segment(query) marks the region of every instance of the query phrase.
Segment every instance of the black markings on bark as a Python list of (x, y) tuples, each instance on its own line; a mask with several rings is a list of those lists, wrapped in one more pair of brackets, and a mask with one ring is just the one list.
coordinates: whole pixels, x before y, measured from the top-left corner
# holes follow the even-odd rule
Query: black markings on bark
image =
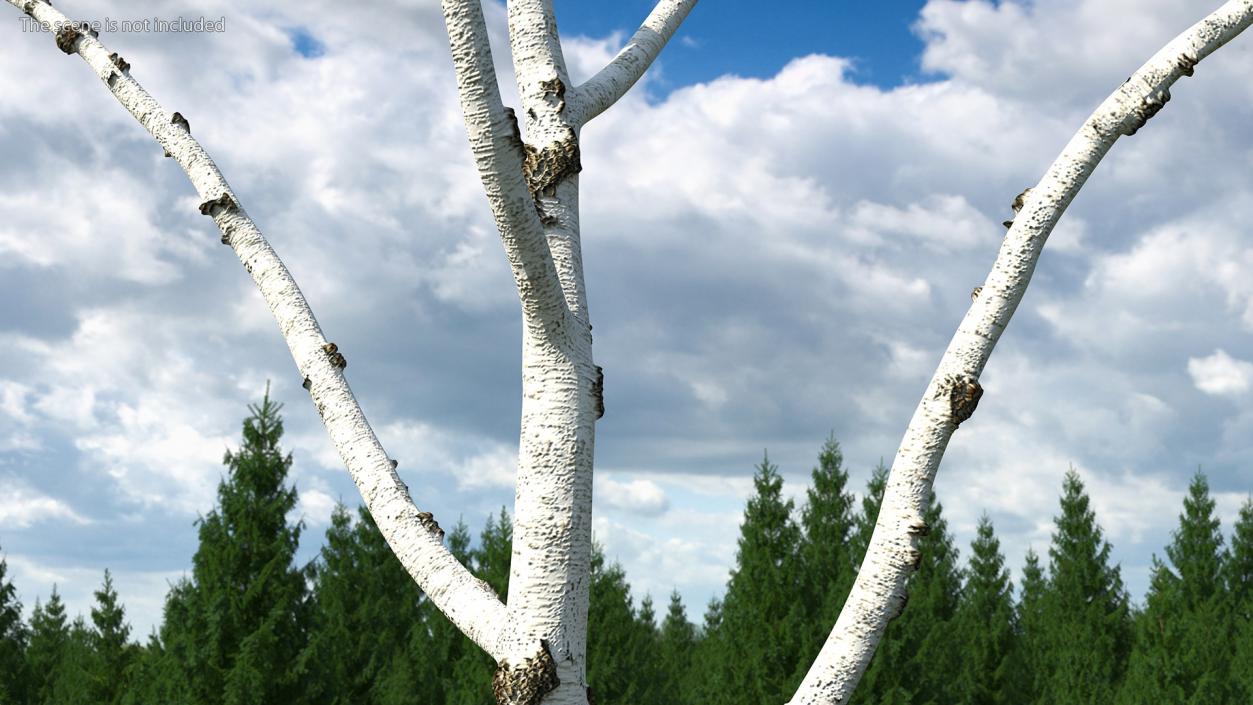
[(556, 109), (558, 113), (563, 112), (566, 104), (564, 98), (566, 88), (563, 82), (557, 76), (548, 80), (540, 81), (539, 85), (546, 98), (552, 95), (556, 100)]
[(971, 292), (970, 297), (972, 302), (977, 300), (982, 291), (983, 287), (981, 286), (976, 286)]
[[(200, 203), (199, 210), (201, 214), (216, 218), (220, 215), (230, 214), (238, 212), (238, 205), (229, 194), (223, 193), (219, 197)], [(229, 244), (229, 234), (224, 230), (221, 237), (222, 244)]]
[(1124, 131), (1125, 135), (1129, 136), (1133, 135), (1161, 110), (1171, 98), (1169, 90), (1164, 89), (1143, 99), (1140, 106), (1134, 112), (1134, 120), (1131, 126)]
[(310, 390), (312, 385), (310, 377), (305, 377), (302, 383), (302, 387), (306, 390)]
[(1181, 54), (1176, 63), (1183, 75), (1189, 77), (1194, 76), (1194, 69), (1199, 60), (1198, 58), (1186, 53)]
[[(190, 135), (190, 128), (189, 123), (184, 116), (182, 116), (180, 112), (175, 112), (171, 115), (170, 124), (180, 127)], [(167, 151), (165, 153), (165, 157), (172, 157), (171, 153)]]
[(1007, 230), (1011, 228), (1014, 222), (1012, 219), (1010, 220), (1003, 221), (1002, 225), (1007, 229)]
[(595, 402), (596, 418), (599, 419), (603, 417), (605, 411), (604, 398), (604, 375), (602, 366), (596, 366), (596, 377), (592, 386), (592, 392)]
[[(432, 513), (428, 512), (418, 512), (417, 517), (420, 524), (429, 532), (436, 536), (441, 542), (446, 534), (435, 520)], [(401, 484), (407, 494), (409, 489), (402, 482)]]
[(1021, 192), (1018, 196), (1016, 196), (1011, 205), (1012, 210), (1016, 213), (1020, 212), (1024, 206), (1027, 198), (1033, 190), (1029, 187)]
[(56, 46), (67, 55), (72, 55), (76, 53), (78, 42), (82, 36), (76, 23), (68, 23), (60, 26), (55, 36)]
[(126, 72), (130, 70), (131, 65), (115, 51), (109, 55), (109, 59), (118, 70), (122, 72)]
[(902, 596), (894, 613), (889, 617), (889, 621), (894, 620), (903, 614), (908, 604), (909, 598), (908, 592), (905, 592)]
[(541, 649), (535, 656), (524, 659), (520, 666), (512, 666), (505, 660), (497, 667), (493, 679), (493, 692), (498, 705), (539, 705), (545, 696), (560, 684), (557, 674), (556, 666), (546, 641), (540, 640)]
[(946, 379), (940, 393), (947, 395), (950, 406), (950, 414), (955, 426), (958, 426), (972, 416), (983, 393), (982, 388), (975, 378), (965, 375), (950, 375)]
[(930, 526), (922, 519), (916, 519), (907, 526), (907, 531), (911, 536), (922, 537), (929, 535), (930, 531)]
[(326, 343), (323, 347), (323, 351), (327, 354), (331, 364), (339, 369), (345, 369), (347, 365), (346, 358), (338, 350), (336, 343)]
[(540, 150), (523, 142), (524, 161), (523, 166), (524, 174), (542, 222), (547, 225), (555, 224), (556, 218), (547, 214), (543, 206), (542, 197), (555, 195), (556, 186), (564, 179), (581, 171), (581, 155), (577, 136), (572, 128), (566, 127), (567, 133), (565, 137), (548, 145)]
[(398, 460), (394, 459), (389, 459), (390, 466), (392, 470), (396, 470), (398, 466)]

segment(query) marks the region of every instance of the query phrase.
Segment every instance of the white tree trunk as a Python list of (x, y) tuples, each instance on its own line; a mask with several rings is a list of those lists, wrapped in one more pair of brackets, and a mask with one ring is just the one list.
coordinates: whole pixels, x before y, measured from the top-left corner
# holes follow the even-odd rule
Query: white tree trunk
[(1169, 100), (1169, 87), (1181, 76), (1192, 76), (1194, 65), (1253, 23), (1253, 0), (1232, 0), (1167, 44), (1095, 110), (1037, 184), (1013, 202), (1018, 212), (990, 272), (944, 354), (910, 422), (893, 463), (885, 495), (867, 553), (847, 601), (830, 636), (791, 701), (792, 705), (846, 704), (869, 663), (889, 621), (900, 613), (906, 601), (906, 581), (921, 559), (916, 542), (929, 529), (922, 519), (938, 466), (952, 433), (974, 410), (982, 391), (978, 381), (993, 349), (1024, 294), (1048, 235), (1095, 167), (1120, 136), (1133, 134)]

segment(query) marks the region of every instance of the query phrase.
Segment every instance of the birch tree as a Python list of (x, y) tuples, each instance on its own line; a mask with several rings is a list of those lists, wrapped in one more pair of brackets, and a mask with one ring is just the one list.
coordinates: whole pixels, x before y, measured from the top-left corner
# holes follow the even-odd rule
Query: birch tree
[[(493, 690), (499, 703), (562, 705), (587, 703), (586, 661), (593, 457), (596, 420), (605, 412), (603, 372), (594, 362), (592, 331), (581, 251), (578, 188), (580, 130), (624, 95), (649, 67), (695, 4), (695, 0), (661, 0), (621, 52), (587, 82), (573, 86), (566, 68), (551, 0), (507, 0), (510, 47), (521, 104), (517, 112), (502, 103), (480, 0), (441, 0), (470, 144), (516, 285), (523, 323), (521, 424), (516, 483), (514, 538), (508, 594), (504, 602), (446, 549), (437, 519), (416, 504), (346, 382), (344, 352), (324, 334), (297, 284), (180, 114), (166, 109), (136, 81), (126, 60), (45, 0), (6, 0), (52, 30), (57, 49), (83, 59), (104, 85), (184, 170), (199, 197), (199, 211), (213, 221), (258, 287), (273, 315), (329, 436), (393, 552), (437, 608), (497, 662)], [(835, 626), (791, 703), (846, 703), (889, 622), (904, 607), (906, 580), (920, 563), (918, 540), (929, 530), (923, 517), (944, 449), (958, 425), (974, 412), (982, 392), (978, 378), (1022, 297), (1050, 231), (1116, 139), (1133, 134), (1167, 103), (1170, 85), (1253, 22), (1253, 0), (1231, 0), (1165, 46), (1097, 108), (1039, 182), (1014, 200), (1015, 218), (986, 281), (972, 293), (973, 304), (957, 330), (904, 433), (864, 561)]]

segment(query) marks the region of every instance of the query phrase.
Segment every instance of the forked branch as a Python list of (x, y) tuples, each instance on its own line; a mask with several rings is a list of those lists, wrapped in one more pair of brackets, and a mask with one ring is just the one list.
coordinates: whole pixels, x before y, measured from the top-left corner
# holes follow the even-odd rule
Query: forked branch
[(918, 538), (927, 532), (923, 514), (942, 455), (956, 427), (972, 414), (982, 392), (978, 379), (995, 345), (1023, 296), (1048, 235), (1096, 166), (1120, 136), (1133, 134), (1169, 100), (1169, 87), (1181, 76), (1191, 76), (1195, 65), (1253, 23), (1253, 0), (1232, 0), (1167, 44), (1095, 110), (1035, 187), (1015, 201), (1018, 211), (991, 271), (949, 345), (908, 426), (894, 462), (882, 506), (865, 559), (838, 622), (791, 702), (795, 705), (846, 704), (873, 654), (887, 625), (904, 608), (906, 579), (916, 570), (919, 561)]
[(569, 110), (570, 119), (577, 125), (584, 125), (614, 104), (640, 79), (662, 50), (695, 5), (697, 0), (660, 0), (641, 26), (615, 58), (592, 78), (574, 89)]
[(130, 65), (121, 56), (108, 50), (91, 32), (42, 0), (6, 0), (55, 32), (56, 47), (85, 61), (119, 101), (182, 168), (201, 198), (200, 213), (211, 216), (222, 234), (222, 242), (230, 246), (254, 280), (276, 320), (334, 446), (350, 472), (378, 526), (397, 557), (427, 595), (468, 637), (498, 659), (514, 640), (512, 624), (501, 601), (487, 584), (473, 576), (443, 545), (443, 534), (430, 513), (419, 511), (368, 422), (342, 373), (347, 361), (337, 346), (326, 339), (295, 280), (250, 218), (206, 151), (191, 135), (188, 121), (179, 113), (168, 113), (130, 74)]

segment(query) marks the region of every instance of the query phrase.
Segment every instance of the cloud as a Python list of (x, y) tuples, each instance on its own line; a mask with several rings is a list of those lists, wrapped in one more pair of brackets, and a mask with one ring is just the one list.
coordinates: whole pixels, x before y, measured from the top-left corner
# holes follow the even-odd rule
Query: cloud
[(1238, 396), (1247, 392), (1253, 377), (1253, 363), (1233, 358), (1220, 348), (1211, 355), (1203, 358), (1189, 358), (1188, 363), (1188, 371), (1198, 389), (1208, 394), (1219, 396)]
[(0, 496), (5, 497), (4, 502), (0, 504), (0, 528), (27, 528), (33, 525), (53, 521), (66, 521), (81, 525), (89, 523), (87, 519), (81, 515), (64, 502), (36, 491), (19, 481), (11, 479), (0, 479)]
[(620, 482), (598, 473), (596, 485), (596, 497), (608, 507), (646, 516), (655, 516), (665, 513), (671, 505), (663, 489), (654, 482), (646, 479), (634, 479), (627, 482)]

